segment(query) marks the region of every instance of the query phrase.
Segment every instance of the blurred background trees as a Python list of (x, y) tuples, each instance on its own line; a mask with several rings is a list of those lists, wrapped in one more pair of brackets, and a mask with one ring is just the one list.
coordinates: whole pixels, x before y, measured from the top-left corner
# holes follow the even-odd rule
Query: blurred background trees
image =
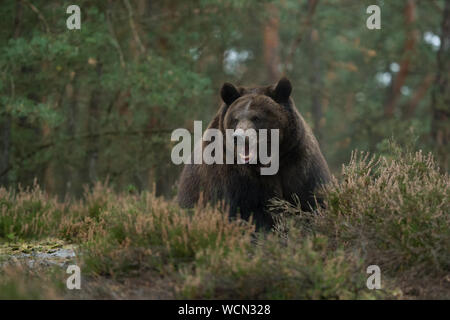
[[(219, 106), (219, 88), (225, 80), (240, 85), (257, 85), (273, 83), (284, 73), (294, 84), (293, 96), (300, 111), (312, 126), (333, 172), (349, 159), (352, 149), (382, 152), (387, 139), (393, 137), (402, 144), (414, 142), (418, 148), (435, 152), (444, 171), (449, 170), (449, 92), (450, 0), (403, 0), (399, 1), (365, 0), (286, 0), (274, 1), (224, 0), (162, 1), (143, 0), (75, 1), (81, 7), (81, 30), (68, 30), (66, 25), (68, 1), (4, 0), (0, 7), (0, 186), (30, 185), (35, 178), (47, 191), (61, 195), (82, 193), (84, 185), (107, 179), (117, 189), (141, 190), (155, 187), (158, 194), (172, 197), (176, 180), (181, 169), (170, 162), (170, 132), (179, 127), (192, 128), (194, 120), (209, 121)], [(381, 7), (381, 30), (368, 30), (366, 7), (375, 3)]]

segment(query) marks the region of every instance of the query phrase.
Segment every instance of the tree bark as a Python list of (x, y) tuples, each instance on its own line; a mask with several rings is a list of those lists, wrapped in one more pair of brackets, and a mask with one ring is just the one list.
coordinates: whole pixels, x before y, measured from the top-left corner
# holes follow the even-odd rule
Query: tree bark
[(411, 58), (416, 46), (417, 40), (417, 31), (413, 25), (416, 20), (416, 7), (415, 0), (408, 0), (405, 9), (405, 21), (407, 32), (407, 37), (404, 46), (403, 53), (403, 57), (400, 63), (400, 70), (393, 80), (384, 108), (384, 116), (387, 118), (391, 118), (394, 114), (396, 105), (401, 92), (401, 88), (403, 87), (410, 70)]
[(280, 68), (279, 45), (279, 14), (278, 10), (273, 3), (266, 4), (266, 10), (269, 17), (264, 27), (263, 33), (264, 61), (267, 71), (268, 81), (272, 83), (276, 82), (280, 77), (280, 73), (279, 66)]
[(314, 17), (319, 0), (308, 0), (307, 6), (308, 8), (306, 17), (303, 24), (301, 24), (301, 28), (299, 34), (292, 44), (287, 58), (285, 62), (285, 69), (289, 70), (293, 70), (293, 64), (295, 52), (298, 47), (304, 38), (305, 34), (308, 34), (310, 28), (311, 28), (313, 17)]
[[(100, 87), (97, 87), (92, 90), (90, 102), (88, 108), (88, 127), (87, 129), (88, 133), (92, 135), (88, 142), (86, 157), (87, 179), (88, 183), (95, 183), (98, 179), (97, 164), (98, 160), (99, 148), (99, 138), (96, 134), (101, 126), (100, 113), (100, 109), (102, 92)], [(98, 79), (101, 79), (102, 71), (102, 67), (100, 61), (99, 64), (96, 66)]]
[(318, 41), (319, 43), (319, 33), (316, 29), (312, 29), (310, 35), (310, 39), (308, 51), (309, 51), (309, 60), (311, 64), (312, 68), (310, 76), (311, 94), (311, 112), (313, 117), (314, 127), (314, 133), (319, 142), (323, 141), (322, 140), (322, 130), (323, 122), (322, 97), (323, 80), (322, 77), (322, 67), (317, 46)]
[(432, 114), (431, 133), (431, 137), (436, 149), (437, 158), (443, 171), (449, 171), (449, 148), (448, 144), (450, 139), (450, 83), (449, 79), (450, 69), (450, 0), (446, 0), (443, 15), (441, 35), (440, 40), (441, 40), (440, 47), (437, 54), (437, 71), (432, 96), (431, 110)]
[[(1, 148), (0, 167), (0, 172), (2, 172), (9, 167), (10, 145), (11, 121), (11, 117), (8, 115), (4, 115), (4, 119), (0, 124), (1, 136), (1, 140), (0, 144)], [(9, 176), (5, 175), (0, 177), (0, 186), (8, 186), (8, 177)]]
[[(12, 120), (10, 115), (5, 113), (0, 121), (0, 153), (0, 172), (3, 172), (9, 169), (10, 164), (9, 163), (11, 144), (11, 132)], [(16, 39), (20, 36), (22, 23), (23, 9), (22, 2), (18, 1), (16, 4), (16, 14), (14, 20), (14, 24), (12, 38)], [(6, 174), (0, 176), (0, 186), (8, 186), (8, 175)], [(14, 97), (15, 94), (13, 86), (11, 95)]]
[(418, 105), (426, 95), (428, 91), (432, 85), (434, 80), (434, 74), (428, 73), (423, 79), (414, 91), (414, 95), (413, 96), (405, 105), (402, 109), (404, 110), (404, 117), (405, 119), (409, 119), (413, 117), (416, 109)]

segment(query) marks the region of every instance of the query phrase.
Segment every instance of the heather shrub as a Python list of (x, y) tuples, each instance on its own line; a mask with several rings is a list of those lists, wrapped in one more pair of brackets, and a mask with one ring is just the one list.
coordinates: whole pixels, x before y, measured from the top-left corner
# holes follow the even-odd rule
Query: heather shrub
[(175, 268), (180, 264), (193, 261), (197, 253), (204, 249), (219, 249), (225, 252), (238, 248), (242, 248), (250, 244), (250, 237), (255, 227), (243, 221), (230, 221), (226, 213), (218, 207), (205, 207), (192, 210), (181, 210), (175, 203), (156, 197), (154, 193), (143, 193), (139, 195), (117, 195), (114, 202), (109, 202), (98, 217), (99, 222), (93, 225), (94, 230), (88, 233), (93, 235), (82, 247), (85, 262), (89, 270), (97, 273), (118, 274), (135, 269), (150, 268), (162, 271), (166, 269)]
[(10, 300), (39, 299), (61, 299), (63, 291), (63, 278), (53, 270), (35, 270), (33, 271), (25, 265), (21, 264), (15, 264), (13, 265), (5, 265), (0, 267), (0, 300), (6, 299)]
[[(326, 200), (326, 208), (321, 208), (313, 215), (302, 212), (299, 207), (278, 201), (275, 205), (282, 208), (285, 216), (290, 215), (303, 229), (315, 234), (319, 233), (330, 238), (330, 247), (335, 248), (341, 246), (347, 250), (359, 250), (367, 263), (381, 265), (391, 276), (405, 271), (416, 273), (422, 272), (440, 274), (448, 273), (450, 269), (450, 188), (449, 175), (440, 173), (431, 154), (403, 151), (393, 144), (391, 155), (379, 157), (362, 152), (353, 152), (349, 164), (343, 166), (341, 176), (333, 179), (323, 192)], [(276, 228), (286, 229), (281, 222)]]
[(104, 221), (101, 218), (102, 213), (109, 206), (113, 205), (118, 199), (119, 195), (108, 186), (108, 182), (98, 182), (90, 188), (85, 187), (83, 197), (79, 200), (71, 199), (69, 210), (69, 214), (63, 216), (58, 229), (58, 236), (69, 241), (80, 242), (84, 242), (93, 237), (97, 232), (101, 232)]
[(92, 232), (99, 221), (100, 214), (108, 202), (114, 203), (116, 195), (105, 183), (97, 183), (91, 190), (86, 187), (83, 199), (81, 200), (68, 199), (61, 201), (45, 192), (35, 183), (32, 187), (26, 188), (19, 188), (17, 191), (0, 188), (0, 239), (8, 240), (21, 239), (38, 239), (46, 237), (58, 237), (70, 241), (82, 241), (86, 239), (88, 230)]
[(67, 213), (67, 203), (61, 203), (55, 198), (42, 191), (36, 183), (32, 187), (24, 189), (21, 188), (17, 191), (7, 190), (4, 188), (0, 188), (0, 239), (7, 240), (12, 240), (16, 238), (24, 238), (22, 239), (37, 238), (53, 235), (59, 224), (64, 213)]
[[(52, 237), (73, 243), (84, 278), (94, 291), (100, 291), (106, 278), (113, 287), (125, 279), (139, 279), (150, 276), (154, 284), (156, 279), (165, 296), (192, 299), (208, 298), (219, 299), (352, 299), (401, 298), (411, 292), (411, 296), (448, 297), (448, 276), (450, 268), (449, 176), (445, 173), (440, 173), (430, 153), (404, 151), (393, 145), (391, 151), (375, 157), (363, 152), (354, 152), (349, 163), (343, 166), (341, 174), (333, 179), (321, 192), (327, 205), (312, 212), (302, 212), (298, 197), (291, 203), (274, 198), (269, 207), (277, 223), (270, 233), (257, 233), (250, 222), (230, 219), (222, 206), (211, 206), (182, 210), (174, 201), (157, 197), (154, 192), (115, 192), (105, 183), (98, 183), (86, 191), (82, 200), (68, 199), (62, 202), (46, 194), (36, 185), (32, 188), (15, 191), (0, 189), (0, 240), (6, 249), (9, 241), (28, 241)], [(5, 268), (2, 251), (0, 255), (0, 289), (4, 293), (2, 297), (53, 297), (63, 291), (60, 271), (54, 286), (50, 276), (38, 277), (32, 272), (12, 273), (12, 269)], [(382, 273), (382, 290), (368, 290), (366, 267), (372, 264), (380, 265)], [(49, 290), (42, 296), (34, 289), (47, 284)], [(427, 292), (414, 289), (422, 286), (430, 286)], [(420, 284), (415, 284), (417, 278), (426, 279)]]
[(328, 250), (327, 239), (322, 236), (314, 237), (302, 235), (299, 230), (291, 226), (289, 238), (281, 241), (279, 235), (270, 235), (248, 251), (236, 250), (227, 255), (223, 255), (220, 250), (213, 251), (209, 250), (199, 252), (196, 258), (195, 267), (184, 268), (180, 273), (182, 280), (176, 289), (177, 297), (187, 299), (203, 299), (207, 298), (222, 299), (370, 299), (388, 296), (387, 290), (374, 292), (367, 289), (364, 262), (356, 256), (346, 253), (342, 250)]

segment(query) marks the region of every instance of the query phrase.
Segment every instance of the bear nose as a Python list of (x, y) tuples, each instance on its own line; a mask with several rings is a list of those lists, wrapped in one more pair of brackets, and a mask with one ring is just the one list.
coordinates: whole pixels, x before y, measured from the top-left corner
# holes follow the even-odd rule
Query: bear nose
[(236, 137), (239, 135), (244, 135), (246, 130), (250, 129), (254, 129), (254, 126), (252, 122), (247, 120), (241, 120), (236, 127), (235, 130), (234, 136)]
[(245, 130), (241, 128), (237, 128), (232, 135), (234, 137), (238, 139), (246, 139), (246, 141), (247, 141), (249, 137)]
[(232, 136), (235, 137), (240, 138), (244, 137), (244, 130), (239, 128), (240, 129), (238, 129), (234, 132)]

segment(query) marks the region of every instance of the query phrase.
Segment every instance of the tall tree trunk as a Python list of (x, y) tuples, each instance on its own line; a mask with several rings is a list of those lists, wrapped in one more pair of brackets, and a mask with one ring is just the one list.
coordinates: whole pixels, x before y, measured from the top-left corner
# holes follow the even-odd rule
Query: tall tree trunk
[(437, 54), (437, 70), (432, 97), (431, 109), (432, 115), (431, 132), (431, 136), (435, 146), (439, 163), (444, 171), (449, 171), (449, 148), (448, 144), (450, 139), (450, 84), (449, 80), (450, 68), (450, 0), (446, 0), (443, 16), (441, 35), (441, 41), (440, 48)]
[(320, 58), (318, 52), (317, 45), (319, 41), (319, 34), (316, 29), (312, 29), (310, 35), (310, 44), (308, 49), (310, 57), (309, 58), (312, 68), (310, 76), (311, 93), (311, 112), (313, 117), (314, 125), (314, 133), (319, 142), (323, 141), (322, 140), (322, 130), (323, 123), (322, 96), (323, 81), (322, 78), (322, 68)]
[[(67, 135), (69, 139), (73, 139), (76, 132), (77, 114), (78, 92), (75, 79), (75, 73), (73, 70), (71, 73), (69, 82), (65, 85), (65, 97), (67, 109)], [(72, 166), (66, 164), (64, 167), (65, 183), (65, 194), (77, 194), (82, 190), (75, 190), (78, 186), (76, 182), (75, 183), (77, 176), (76, 172)], [(66, 155), (68, 158), (72, 155), (68, 154)]]
[[(11, 143), (11, 130), (12, 120), (10, 114), (4, 114), (2, 119), (0, 119), (0, 159), (0, 174), (5, 172), (5, 174), (0, 175), (0, 186), (8, 186), (8, 176), (6, 173), (9, 168), (9, 163)], [(12, 38), (16, 39), (20, 36), (22, 23), (23, 7), (21, 2), (17, 0), (16, 5), (16, 13), (14, 23)], [(13, 86), (11, 95), (14, 96), (15, 92)]]
[[(100, 106), (102, 101), (101, 98), (102, 95), (100, 87), (97, 87), (92, 90), (91, 95), (90, 102), (88, 106), (88, 129), (87, 127), (88, 133), (91, 137), (88, 142), (87, 149), (86, 158), (87, 178), (86, 180), (90, 183), (95, 183), (98, 179), (98, 170), (97, 166), (99, 150), (99, 145), (98, 128), (101, 127), (100, 118)], [(97, 71), (97, 75), (99, 80), (101, 79), (102, 69), (101, 63), (96, 64)]]
[(393, 80), (384, 107), (384, 116), (387, 118), (391, 118), (394, 114), (396, 105), (401, 92), (401, 88), (403, 87), (410, 70), (411, 59), (416, 46), (418, 33), (414, 26), (416, 19), (416, 7), (415, 0), (407, 0), (404, 13), (407, 33), (403, 51), (403, 57), (400, 63), (400, 70)]
[[(43, 172), (43, 186), (46, 191), (53, 194), (57, 189), (56, 185), (55, 174), (57, 163), (54, 159), (50, 159), (44, 164), (45, 166)], [(43, 123), (42, 132), (42, 141), (45, 143), (49, 143), (52, 136), (53, 130), (48, 123)], [(42, 95), (41, 103), (47, 103), (47, 97)], [(43, 70), (47, 69), (45, 63), (42, 67)]]
[[(145, 54), (146, 49), (141, 39), (140, 35), (140, 26), (138, 22), (136, 22), (136, 18), (135, 11), (131, 4), (129, 0), (124, 0), (125, 6), (128, 12), (130, 29), (132, 34), (132, 40), (130, 43), (132, 52), (135, 59), (139, 59), (141, 55)], [(145, 1), (140, 0), (137, 1), (138, 9), (138, 16), (142, 15), (146, 8), (146, 4)]]
[(275, 82), (279, 79), (280, 75), (280, 71), (279, 69), (280, 65), (279, 50), (279, 14), (278, 10), (273, 3), (266, 4), (266, 10), (269, 17), (266, 24), (265, 23), (263, 33), (264, 57), (264, 61), (267, 71), (268, 82)]
[(413, 117), (417, 107), (422, 100), (426, 95), (428, 91), (432, 85), (434, 80), (434, 75), (430, 72), (422, 80), (414, 91), (414, 94), (410, 100), (406, 103), (402, 109), (403, 111), (403, 115), (405, 119), (409, 119)]
[(297, 49), (300, 44), (305, 36), (309, 34), (309, 31), (311, 27), (312, 23), (319, 1), (320, 0), (308, 0), (307, 5), (307, 15), (304, 20), (300, 27), (300, 31), (298, 35), (294, 40), (292, 44), (289, 52), (284, 64), (284, 68), (288, 70), (292, 70), (293, 68), (294, 56)]
[[(9, 167), (10, 145), (11, 123), (11, 117), (8, 115), (4, 115), (2, 120), (0, 123), (0, 145), (1, 149), (0, 166), (0, 173), (4, 172)], [(5, 174), (0, 177), (0, 186), (8, 186), (8, 176), (9, 175)]]

